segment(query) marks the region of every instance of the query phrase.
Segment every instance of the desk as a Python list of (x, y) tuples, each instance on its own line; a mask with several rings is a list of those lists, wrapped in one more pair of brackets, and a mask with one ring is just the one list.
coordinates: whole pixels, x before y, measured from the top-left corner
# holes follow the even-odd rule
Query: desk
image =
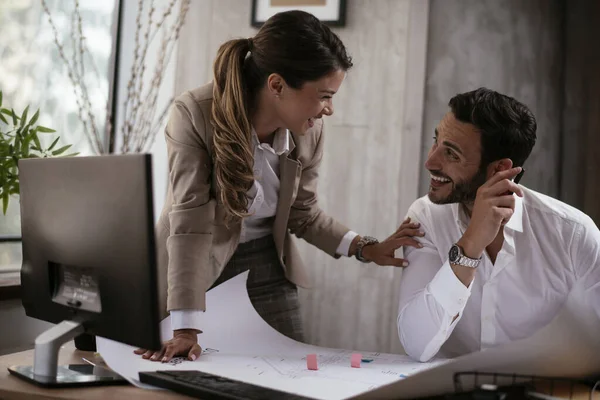
[[(84, 388), (45, 389), (26, 382), (9, 374), (7, 367), (14, 365), (33, 365), (33, 349), (22, 352), (6, 355), (0, 357), (0, 400), (38, 400), (63, 399), (118, 400), (122, 399), (131, 400), (145, 399), (186, 400), (192, 399), (190, 397), (179, 395), (172, 392), (161, 390), (148, 390), (137, 388), (131, 385), (90, 387)], [(83, 364), (82, 357), (92, 359), (92, 353), (80, 351), (75, 348), (72, 341), (63, 346), (59, 355), (59, 364)]]
[[(188, 400), (192, 397), (185, 396), (162, 390), (147, 390), (128, 385), (80, 388), (52, 389), (44, 389), (10, 375), (7, 368), (13, 365), (33, 365), (33, 349), (22, 352), (6, 355), (0, 357), (0, 400), (61, 400), (65, 399), (116, 400), (148, 400)], [(59, 355), (59, 364), (82, 364), (82, 357), (92, 360), (92, 353), (80, 351), (75, 349), (73, 341), (63, 346)], [(576, 385), (572, 399), (577, 400), (588, 400), (590, 388), (580, 385)], [(570, 389), (567, 384), (554, 388), (554, 395), (568, 399), (570, 394)], [(596, 392), (598, 396), (600, 399), (600, 392)]]

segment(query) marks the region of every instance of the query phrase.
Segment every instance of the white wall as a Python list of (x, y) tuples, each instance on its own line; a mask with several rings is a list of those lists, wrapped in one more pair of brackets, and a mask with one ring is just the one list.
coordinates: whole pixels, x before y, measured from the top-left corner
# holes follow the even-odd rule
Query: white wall
[[(328, 212), (360, 234), (371, 234), (383, 239), (397, 228), (409, 206), (417, 196), (420, 168), (421, 126), (424, 85), (428, 0), (365, 0), (348, 2), (347, 25), (333, 30), (341, 37), (354, 59), (355, 64), (334, 100), (336, 114), (325, 121), (327, 133), (319, 190), (321, 206)], [(309, 342), (321, 345), (379, 351), (401, 351), (395, 327), (400, 270), (389, 267), (363, 266), (355, 260), (343, 259), (337, 261), (302, 242), (303, 257), (314, 276), (315, 290), (300, 292)], [(257, 31), (250, 26), (250, 1), (228, 0), (193, 2), (180, 42), (175, 86), (177, 93), (208, 82), (212, 77), (212, 63), (219, 45), (230, 38), (252, 36)]]

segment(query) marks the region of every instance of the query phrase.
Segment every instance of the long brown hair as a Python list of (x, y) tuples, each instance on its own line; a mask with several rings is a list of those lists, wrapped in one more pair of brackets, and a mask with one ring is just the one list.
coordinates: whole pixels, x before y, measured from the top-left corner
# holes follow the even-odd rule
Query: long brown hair
[(338, 36), (311, 14), (300, 11), (290, 11), (277, 14), (268, 19), (253, 39), (236, 39), (228, 41), (219, 48), (214, 65), (213, 100), (211, 120), (214, 131), (214, 167), (221, 200), (225, 208), (228, 221), (249, 216), (247, 194), (254, 180), (250, 114), (254, 98), (270, 74), (277, 73), (293, 88), (300, 89), (305, 82), (317, 80), (338, 69), (349, 70), (352, 66), (352, 61)]

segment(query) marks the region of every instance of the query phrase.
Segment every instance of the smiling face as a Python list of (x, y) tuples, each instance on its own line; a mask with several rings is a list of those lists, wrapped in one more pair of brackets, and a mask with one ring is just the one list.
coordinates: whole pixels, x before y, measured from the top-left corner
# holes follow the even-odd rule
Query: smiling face
[(474, 125), (457, 120), (452, 112), (448, 112), (436, 128), (434, 142), (429, 152), (425, 167), (430, 171), (430, 187), (428, 195), (432, 202), (438, 204), (460, 203), (469, 204), (473, 202), (476, 196), (477, 190), (487, 179), (487, 167), (481, 167), (481, 134)]
[(318, 80), (305, 82), (298, 90), (286, 85), (279, 95), (280, 101), (276, 102), (277, 114), (285, 127), (295, 133), (299, 134), (303, 134), (314, 125), (315, 120), (322, 117), (324, 115), (329, 116), (333, 114), (333, 108), (332, 97), (339, 89), (346, 75), (345, 71), (339, 69)]

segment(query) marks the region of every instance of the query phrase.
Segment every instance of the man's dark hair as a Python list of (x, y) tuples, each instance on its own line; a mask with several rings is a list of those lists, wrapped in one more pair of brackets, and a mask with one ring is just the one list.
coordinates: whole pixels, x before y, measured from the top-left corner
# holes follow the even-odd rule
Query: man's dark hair
[(530, 154), (535, 144), (537, 124), (534, 116), (528, 107), (513, 98), (485, 88), (480, 88), (473, 91), (456, 95), (448, 102), (455, 117), (460, 121), (472, 124), (481, 132), (481, 139), (482, 151), (481, 166), (485, 167), (494, 161), (505, 158), (510, 158), (515, 166), (522, 166)]

